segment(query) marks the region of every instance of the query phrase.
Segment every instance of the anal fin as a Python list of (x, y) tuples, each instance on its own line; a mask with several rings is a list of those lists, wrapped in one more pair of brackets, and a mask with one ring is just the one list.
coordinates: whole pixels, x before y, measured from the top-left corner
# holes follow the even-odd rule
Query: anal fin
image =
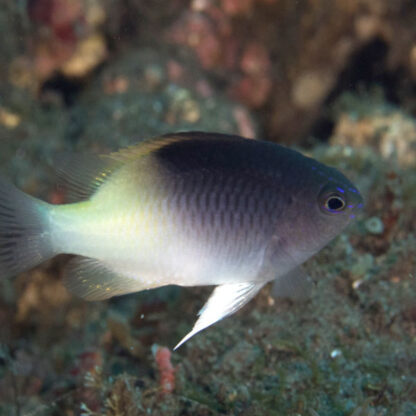
[(138, 280), (118, 274), (112, 270), (107, 266), (98, 260), (86, 257), (78, 256), (71, 260), (66, 269), (64, 277), (64, 283), (68, 290), (75, 295), (91, 301), (102, 300), (121, 295), (135, 292), (151, 288)]
[(218, 321), (232, 314), (238, 310), (251, 300), (259, 291), (264, 286), (265, 282), (244, 282), (246, 283), (225, 284), (216, 287), (207, 302), (199, 313), (199, 317), (191, 331), (175, 346), (174, 350), (175, 350), (197, 333), (208, 327)]

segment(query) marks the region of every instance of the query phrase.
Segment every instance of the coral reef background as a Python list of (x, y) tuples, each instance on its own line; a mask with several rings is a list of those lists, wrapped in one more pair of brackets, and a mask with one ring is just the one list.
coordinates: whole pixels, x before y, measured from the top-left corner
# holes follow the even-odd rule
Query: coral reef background
[(351, 1), (271, 0), (38, 0), (16, 1), (0, 0), (0, 172), (26, 191), (57, 204), (66, 196), (56, 188), (52, 157), (59, 151), (107, 152), (148, 137), (179, 130), (203, 130), (230, 133), (288, 144), (346, 173), (366, 196), (365, 215), (304, 266), (317, 283), (311, 298), (303, 302), (272, 299), (267, 288), (239, 313), (197, 336), (173, 354), (158, 345), (172, 347), (190, 327), (210, 288), (164, 288), (92, 304), (72, 297), (59, 281), (68, 258), (64, 255), (14, 279), (0, 281), (0, 414), (22, 416), (71, 415), (207, 415), (414, 416), (416, 412), (416, 29), (416, 3), (412, 0), (355, 0)]

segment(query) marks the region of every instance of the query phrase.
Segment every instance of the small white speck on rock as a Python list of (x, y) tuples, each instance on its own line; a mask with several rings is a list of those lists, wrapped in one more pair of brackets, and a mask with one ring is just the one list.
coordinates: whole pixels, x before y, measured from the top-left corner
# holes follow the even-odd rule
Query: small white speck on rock
[(334, 349), (330, 354), (331, 358), (334, 359), (338, 357), (343, 355), (341, 350), (339, 349)]
[(352, 286), (354, 290), (358, 290), (361, 285), (363, 282), (363, 280), (361, 279), (354, 281), (352, 285)]
[(369, 233), (377, 235), (378, 234), (382, 234), (384, 230), (384, 225), (381, 219), (377, 217), (371, 217), (365, 221), (365, 227), (366, 229)]

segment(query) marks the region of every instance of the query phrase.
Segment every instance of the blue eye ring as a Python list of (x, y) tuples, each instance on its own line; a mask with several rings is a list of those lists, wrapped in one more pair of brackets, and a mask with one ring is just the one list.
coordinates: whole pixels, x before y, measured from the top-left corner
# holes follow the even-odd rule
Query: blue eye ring
[(325, 197), (324, 207), (327, 212), (333, 213), (337, 213), (340, 212), (344, 210), (346, 206), (346, 202), (342, 195), (341, 195), (337, 193), (332, 193), (328, 195)]

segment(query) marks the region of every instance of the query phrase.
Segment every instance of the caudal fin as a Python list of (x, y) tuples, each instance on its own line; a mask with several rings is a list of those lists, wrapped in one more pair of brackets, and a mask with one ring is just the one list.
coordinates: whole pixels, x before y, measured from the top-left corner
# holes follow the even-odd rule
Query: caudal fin
[(48, 204), (32, 197), (20, 191), (7, 181), (0, 177), (0, 278), (12, 276), (29, 269), (35, 266), (53, 256), (53, 251), (48, 223)]

